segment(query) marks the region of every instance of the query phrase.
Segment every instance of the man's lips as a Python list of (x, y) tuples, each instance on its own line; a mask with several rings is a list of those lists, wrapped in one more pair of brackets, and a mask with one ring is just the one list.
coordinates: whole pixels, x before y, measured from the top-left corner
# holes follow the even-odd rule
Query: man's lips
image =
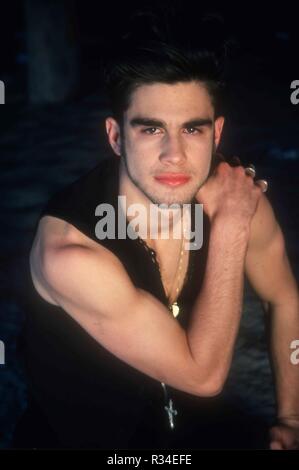
[(165, 173), (155, 176), (155, 179), (159, 182), (163, 184), (174, 185), (178, 185), (186, 183), (190, 178), (190, 176), (185, 174), (179, 173)]

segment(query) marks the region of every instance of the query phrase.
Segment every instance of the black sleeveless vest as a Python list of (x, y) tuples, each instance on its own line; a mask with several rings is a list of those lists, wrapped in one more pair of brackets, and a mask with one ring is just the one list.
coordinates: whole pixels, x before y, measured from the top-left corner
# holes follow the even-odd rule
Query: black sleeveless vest
[[(168, 421), (161, 383), (123, 362), (99, 344), (64, 310), (47, 302), (38, 294), (33, 285), (28, 263), (23, 292), (23, 303), (26, 315), (23, 333), (23, 354), (28, 378), (29, 394), (38, 406), (62, 444), (67, 447), (125, 448), (145, 417), (157, 417), (157, 432), (168, 432)], [(168, 305), (157, 263), (152, 253), (137, 239), (98, 239), (95, 234), (95, 225), (99, 219), (95, 214), (95, 207), (102, 202), (111, 203), (117, 210), (117, 202), (119, 175), (119, 161), (110, 157), (54, 195), (41, 212), (38, 220), (45, 215), (51, 215), (67, 221), (89, 237), (112, 251), (122, 262), (134, 285), (149, 292), (167, 307)], [(177, 318), (183, 328), (187, 328), (191, 309), (201, 286), (206, 264), (210, 226), (208, 218), (204, 215), (203, 248), (191, 251), (188, 272), (178, 300), (180, 312)], [(185, 405), (192, 403), (197, 406), (199, 398), (167, 386), (169, 396), (173, 398), (179, 417)], [(194, 230), (194, 217), (192, 217), (192, 227)]]

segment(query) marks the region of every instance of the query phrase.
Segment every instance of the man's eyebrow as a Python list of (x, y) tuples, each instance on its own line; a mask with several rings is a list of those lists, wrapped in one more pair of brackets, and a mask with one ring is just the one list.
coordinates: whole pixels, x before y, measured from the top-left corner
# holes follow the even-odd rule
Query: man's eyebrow
[(211, 127), (213, 123), (212, 119), (208, 118), (196, 118), (183, 123), (182, 127), (199, 127), (204, 126)]
[[(143, 126), (161, 127), (166, 128), (167, 126), (165, 122), (164, 121), (153, 118), (145, 117), (137, 117), (139, 116), (132, 118), (129, 122), (129, 123), (132, 127)], [(212, 119), (208, 118), (194, 118), (194, 119), (187, 121), (182, 124), (182, 127), (199, 127), (204, 126), (211, 127), (213, 122), (212, 123)]]

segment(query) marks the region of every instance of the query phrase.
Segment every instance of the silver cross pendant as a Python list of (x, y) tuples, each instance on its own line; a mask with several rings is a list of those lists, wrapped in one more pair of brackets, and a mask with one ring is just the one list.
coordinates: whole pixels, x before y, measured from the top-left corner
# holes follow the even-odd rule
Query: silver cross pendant
[(169, 399), (169, 404), (167, 407), (165, 404), (164, 408), (166, 411), (168, 415), (170, 427), (172, 430), (174, 427), (174, 422), (173, 417), (178, 414), (177, 410), (174, 408), (173, 407), (173, 403), (172, 399)]

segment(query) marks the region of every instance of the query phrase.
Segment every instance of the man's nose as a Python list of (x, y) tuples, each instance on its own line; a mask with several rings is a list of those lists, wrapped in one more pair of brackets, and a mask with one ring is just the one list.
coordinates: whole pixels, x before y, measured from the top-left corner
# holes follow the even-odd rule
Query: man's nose
[(179, 136), (167, 136), (163, 144), (162, 151), (161, 149), (160, 160), (164, 163), (168, 163), (166, 162), (178, 164), (183, 162), (186, 158), (185, 153), (184, 144)]

